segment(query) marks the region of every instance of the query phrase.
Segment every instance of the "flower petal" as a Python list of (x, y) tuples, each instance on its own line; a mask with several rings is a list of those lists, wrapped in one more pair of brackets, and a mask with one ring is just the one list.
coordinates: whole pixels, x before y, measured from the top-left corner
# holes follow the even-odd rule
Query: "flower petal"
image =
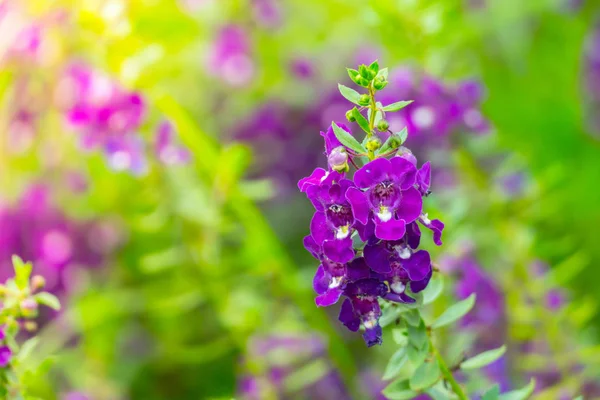
[(421, 194), (425, 195), (429, 190), (431, 182), (431, 167), (430, 162), (426, 162), (421, 168), (418, 172), (416, 181), (419, 187)]
[(360, 324), (360, 319), (355, 315), (352, 304), (350, 299), (346, 299), (342, 305), (338, 319), (343, 324), (351, 331), (355, 332), (359, 330)]
[(310, 226), (311, 235), (317, 245), (322, 245), (324, 241), (333, 238), (333, 232), (329, 228), (327, 224), (327, 220), (325, 214), (322, 212), (316, 212), (313, 217), (311, 221)]
[(315, 302), (318, 307), (327, 307), (337, 303), (337, 302), (341, 296), (342, 292), (343, 291), (338, 288), (328, 290), (323, 294), (316, 297)]
[(378, 273), (385, 274), (391, 272), (391, 267), (389, 258), (390, 254), (383, 245), (367, 245), (364, 249), (364, 257), (369, 267), (374, 271)]
[(305, 192), (308, 187), (319, 184), (322, 178), (326, 176), (327, 171), (322, 168), (316, 168), (311, 174), (310, 176), (301, 179), (298, 183), (298, 187), (301, 192)]
[(334, 262), (345, 263), (351, 261), (354, 257), (355, 254), (353, 249), (351, 236), (341, 240), (333, 239), (335, 240), (325, 240), (323, 244), (324, 255)]
[(313, 288), (317, 294), (321, 295), (325, 293), (328, 289), (331, 276), (326, 273), (322, 265), (317, 269), (317, 270), (313, 279)]
[(401, 190), (406, 190), (410, 188), (414, 185), (416, 181), (417, 171), (414, 165), (408, 160), (402, 157), (393, 157), (390, 161), (392, 167), (390, 173), (390, 178), (395, 182), (400, 185)]
[(311, 235), (307, 235), (303, 240), (304, 247), (317, 259), (321, 259), (322, 251), (320, 246), (316, 243), (314, 239)]
[(410, 258), (406, 260), (401, 262), (402, 267), (408, 274), (411, 281), (420, 281), (424, 279), (431, 271), (431, 260), (430, 256), (428, 252), (424, 250), (420, 250), (412, 254)]
[(376, 218), (375, 227), (375, 234), (377, 238), (384, 240), (400, 240), (404, 235), (406, 231), (406, 224), (404, 220), (397, 220), (392, 218), (388, 221), (382, 222)]
[(418, 190), (413, 187), (402, 192), (402, 200), (400, 205), (396, 212), (399, 219), (403, 220), (407, 223), (413, 222), (421, 215), (422, 211), (423, 204), (421, 195)]
[(376, 185), (387, 178), (392, 168), (390, 161), (384, 158), (377, 158), (356, 171), (354, 178), (355, 183), (359, 188), (366, 189)]
[(347, 272), (347, 278), (351, 281), (357, 281), (363, 279), (369, 278), (370, 274), (370, 269), (366, 262), (364, 258), (360, 257), (362, 258), (357, 258), (352, 261), (346, 266)]
[(371, 347), (375, 345), (381, 345), (382, 343), (382, 329), (381, 327), (378, 323), (376, 326), (370, 329), (366, 329), (362, 336), (366, 343), (368, 347)]
[(346, 192), (346, 198), (350, 204), (352, 209), (355, 220), (359, 221), (365, 226), (368, 222), (370, 209), (366, 195), (361, 191), (357, 188), (351, 187)]
[(432, 276), (433, 271), (432, 268), (425, 278), (419, 281), (414, 281), (410, 283), (410, 288), (413, 293), (418, 293), (424, 290), (427, 286)]

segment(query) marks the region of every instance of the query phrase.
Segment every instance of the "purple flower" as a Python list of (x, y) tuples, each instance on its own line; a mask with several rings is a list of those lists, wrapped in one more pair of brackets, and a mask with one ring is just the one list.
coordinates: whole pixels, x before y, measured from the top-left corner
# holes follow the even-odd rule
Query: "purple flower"
[(165, 165), (176, 165), (185, 164), (189, 162), (191, 158), (191, 155), (187, 149), (175, 143), (175, 133), (173, 125), (167, 121), (163, 121), (158, 127), (156, 131), (155, 146), (154, 148), (157, 159)]
[(135, 136), (127, 136), (121, 138), (110, 140), (105, 143), (104, 149), (108, 164), (114, 171), (128, 171), (137, 176), (145, 175), (148, 171), (148, 167), (145, 152), (145, 148), (143, 140), (139, 137)]
[(315, 73), (313, 64), (308, 60), (299, 58), (291, 61), (289, 66), (290, 70), (294, 76), (300, 79), (305, 80), (309, 79), (313, 77)]
[(415, 221), (422, 213), (422, 199), (419, 190), (415, 188), (417, 170), (412, 163), (401, 157), (394, 157), (390, 160), (379, 158), (370, 162), (355, 173), (354, 180), (357, 187), (348, 188), (347, 198), (358, 221), (366, 225), (372, 214), (375, 224), (375, 234), (377, 238), (385, 240), (400, 240), (406, 232), (406, 224)]
[(239, 26), (233, 25), (226, 25), (220, 29), (209, 53), (207, 64), (209, 73), (219, 76), (223, 81), (232, 86), (244, 86), (250, 83), (255, 74), (255, 64), (251, 54), (251, 50), (248, 33)]
[(7, 367), (10, 362), (12, 358), (12, 352), (10, 348), (8, 346), (4, 345), (5, 346), (0, 346), (0, 367), (3, 368)]
[(278, 0), (252, 0), (252, 5), (254, 16), (257, 22), (261, 25), (267, 28), (276, 28), (280, 26), (282, 22), (282, 11)]

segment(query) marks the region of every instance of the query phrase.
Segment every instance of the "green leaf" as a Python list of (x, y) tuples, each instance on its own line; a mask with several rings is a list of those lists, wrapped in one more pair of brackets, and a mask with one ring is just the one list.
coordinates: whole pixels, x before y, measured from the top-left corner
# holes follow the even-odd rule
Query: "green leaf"
[(347, 99), (349, 101), (353, 103), (358, 105), (358, 100), (360, 96), (360, 93), (359, 93), (353, 89), (350, 88), (341, 84), (338, 84), (338, 88), (343, 97)]
[(386, 387), (382, 392), (388, 399), (393, 400), (405, 400), (412, 399), (419, 394), (418, 393), (410, 389), (408, 380), (396, 380)]
[(443, 291), (444, 284), (443, 277), (439, 274), (435, 274), (424, 291), (423, 292), (423, 304), (429, 304), (436, 300)]
[(408, 360), (408, 357), (406, 353), (406, 348), (403, 347), (396, 351), (392, 356), (389, 361), (387, 365), (382, 380), (389, 380), (395, 377)]
[(368, 68), (376, 74), (379, 72), (379, 67), (378, 60), (375, 60), (374, 62), (370, 64)]
[(39, 304), (47, 306), (57, 311), (60, 310), (61, 306), (59, 301), (57, 297), (50, 293), (46, 292), (42, 292), (37, 294), (34, 296), (35, 299)]
[(384, 77), (386, 81), (388, 79), (388, 75), (389, 71), (388, 68), (382, 68), (384, 69), (380, 69), (377, 75), (378, 76)]
[(15, 283), (19, 289), (24, 289), (28, 286), (30, 277), (32, 270), (32, 265), (30, 262), (24, 263), (22, 259), (18, 255), (13, 255), (12, 258), (13, 265), (15, 272)]
[(410, 311), (403, 314), (402, 317), (408, 324), (417, 327), (421, 324), (421, 317), (418, 310), (410, 310)]
[(500, 400), (525, 400), (529, 398), (533, 392), (535, 388), (535, 379), (531, 379), (528, 385), (521, 389), (501, 394), (498, 398)]
[(432, 361), (421, 364), (414, 373), (413, 377), (410, 380), (410, 388), (413, 390), (422, 390), (427, 388), (435, 384), (439, 380), (441, 373), (437, 360), (432, 360)]
[(352, 114), (356, 120), (357, 124), (367, 133), (370, 133), (369, 123), (359, 110), (356, 107), (352, 109)]
[(445, 326), (454, 322), (461, 318), (469, 312), (474, 306), (476, 297), (475, 292), (468, 297), (468, 298), (457, 303), (448, 308), (448, 309), (441, 314), (431, 326), (434, 330), (435, 329)]
[(384, 107), (383, 106), (383, 111), (386, 112), (392, 112), (397, 111), (407, 106), (413, 102), (412, 100), (408, 101), (401, 101), (390, 104)]
[(505, 354), (506, 350), (506, 346), (500, 346), (502, 347), (487, 351), (486, 351), (466, 360), (460, 364), (460, 368), (464, 370), (475, 369), (483, 367), (492, 363), (497, 360)]
[(31, 354), (39, 342), (39, 337), (32, 337), (23, 343), (18, 353), (18, 360), (22, 362), (28, 358)]
[(417, 367), (422, 364), (427, 357), (429, 349), (428, 345), (423, 348), (419, 349), (412, 345), (407, 346), (407, 354), (408, 358), (413, 366)]
[(498, 385), (495, 385), (487, 391), (482, 397), (481, 400), (497, 400), (499, 396), (500, 391)]
[(348, 74), (352, 81), (356, 83), (356, 80), (359, 75), (359, 71), (354, 69), (347, 68), (347, 70)]
[(426, 328), (424, 323), (420, 319), (420, 323), (417, 327), (410, 325), (407, 327), (409, 342), (419, 349), (421, 349), (426, 344), (428, 340)]
[(367, 150), (349, 133), (343, 129), (338, 126), (335, 122), (332, 122), (332, 126), (334, 131), (334, 133), (337, 138), (343, 145), (359, 154), (367, 153)]
[(392, 330), (392, 335), (395, 343), (403, 347), (407, 345), (408, 343), (407, 331), (404, 329), (397, 328)]

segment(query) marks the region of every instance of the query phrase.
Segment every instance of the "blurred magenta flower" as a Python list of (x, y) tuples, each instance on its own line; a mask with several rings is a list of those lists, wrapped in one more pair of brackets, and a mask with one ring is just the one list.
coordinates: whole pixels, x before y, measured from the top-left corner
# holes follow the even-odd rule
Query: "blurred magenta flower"
[(244, 30), (241, 26), (233, 25), (226, 25), (219, 30), (209, 52), (207, 62), (207, 73), (220, 77), (226, 83), (232, 86), (244, 86), (249, 84), (255, 75), (255, 62), (252, 55), (251, 44), (249, 38), (249, 33)]
[(252, 0), (252, 9), (255, 20), (262, 26), (268, 28), (278, 28), (282, 23), (282, 19), (283, 19), (281, 6), (282, 0)]
[(157, 126), (154, 147), (155, 155), (160, 162), (166, 165), (179, 165), (188, 163), (191, 159), (191, 153), (184, 147), (176, 143), (176, 133), (173, 125), (167, 121), (163, 121)]

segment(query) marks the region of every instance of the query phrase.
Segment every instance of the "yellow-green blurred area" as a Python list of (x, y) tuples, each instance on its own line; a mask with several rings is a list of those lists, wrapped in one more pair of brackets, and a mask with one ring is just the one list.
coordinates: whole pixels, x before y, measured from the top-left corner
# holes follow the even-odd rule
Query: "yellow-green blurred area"
[[(508, 350), (497, 369), (463, 376), (474, 399), (500, 378), (502, 390), (522, 387), (534, 376), (538, 383), (534, 399), (600, 398), (599, 230), (600, 222), (600, 35), (597, 23), (600, 6), (589, 0), (0, 0), (0, 277), (9, 277), (12, 253), (32, 263), (64, 305), (61, 313), (42, 312), (38, 320), (40, 344), (22, 365), (32, 398), (73, 400), (170, 399), (381, 399), (390, 360), (402, 339), (385, 327), (383, 345), (367, 349), (359, 334), (347, 331), (338, 321), (339, 306), (316, 308), (312, 283), (318, 263), (303, 247), (314, 209), (297, 187), (297, 180), (326, 165), (320, 133), (352, 107), (337, 92), (337, 82), (352, 86), (345, 68), (376, 60), (392, 72), (411, 70), (405, 92), (392, 85), (381, 93), (396, 100), (416, 100), (397, 123), (408, 125), (407, 148), (415, 147), (420, 162), (433, 161), (434, 185), (426, 203), (430, 216), (446, 223), (443, 247), (424, 245), (432, 254), (442, 296), (423, 310), (427, 322), (460, 297), (459, 285), (470, 278), (463, 263), (475, 263), (489, 281), (498, 300), (479, 307), (479, 323), (444, 329), (439, 339), (441, 351), (455, 361), (478, 352), (478, 344), (506, 343)], [(450, 106), (464, 82), (472, 82), (479, 95), (460, 115)], [(469, 128), (470, 116), (486, 124), (481, 133)], [(440, 398), (430, 393), (417, 398)]]

